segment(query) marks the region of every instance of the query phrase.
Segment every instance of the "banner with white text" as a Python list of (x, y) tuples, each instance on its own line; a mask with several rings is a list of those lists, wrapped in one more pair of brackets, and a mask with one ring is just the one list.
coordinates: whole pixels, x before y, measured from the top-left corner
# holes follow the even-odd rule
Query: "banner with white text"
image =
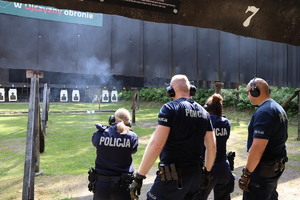
[(63, 9), (59, 9), (51, 7), (37, 5), (31, 4), (26, 4), (14, 2), (9, 2), (0, 0), (0, 13), (13, 15), (32, 18), (47, 20), (57, 21), (64, 22), (81, 24), (95, 26), (102, 26), (103, 22), (103, 14), (98, 13), (84, 12)]

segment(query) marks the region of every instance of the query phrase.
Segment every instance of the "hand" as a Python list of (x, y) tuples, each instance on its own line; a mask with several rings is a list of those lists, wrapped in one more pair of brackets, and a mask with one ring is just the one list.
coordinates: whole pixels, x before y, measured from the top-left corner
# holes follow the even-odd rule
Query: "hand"
[(140, 195), (141, 188), (143, 183), (143, 179), (147, 178), (146, 177), (137, 173), (134, 175), (134, 179), (133, 181), (129, 186), (131, 200), (137, 200), (139, 199), (138, 195)]
[(207, 189), (210, 183), (212, 178), (211, 175), (210, 171), (207, 171), (206, 167), (204, 167), (204, 169), (202, 173), (202, 177), (201, 190), (203, 190)]
[(243, 171), (243, 173), (240, 178), (238, 182), (240, 189), (244, 191), (249, 192), (249, 190), (248, 186), (250, 182), (250, 178), (251, 172), (249, 172), (247, 168), (244, 168)]

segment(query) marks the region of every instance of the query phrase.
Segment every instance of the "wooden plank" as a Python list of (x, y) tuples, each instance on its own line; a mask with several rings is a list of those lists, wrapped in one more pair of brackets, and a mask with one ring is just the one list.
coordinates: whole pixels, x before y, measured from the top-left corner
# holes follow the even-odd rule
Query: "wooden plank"
[(132, 88), (133, 95), (132, 98), (132, 124), (135, 124), (136, 120), (136, 111), (137, 107), (138, 95), (138, 89), (136, 88)]
[(48, 88), (47, 83), (44, 84), (43, 95), (42, 112), (42, 130), (44, 135), (46, 135), (46, 128), (48, 117), (48, 110), (49, 106), (48, 108), (49, 100), (49, 92)]
[(299, 96), (300, 90), (296, 90), (292, 96), (280, 106), (284, 107), (282, 108), (285, 108), (295, 97)]
[(38, 98), (39, 100), (38, 90), (39, 82), (38, 78), (32, 77), (31, 80), (31, 86), (29, 104), (28, 119), (27, 128), (26, 147), (26, 151), (24, 167), (23, 187), (22, 196), (22, 200), (33, 200), (34, 198), (34, 183), (35, 167), (36, 161), (35, 163), (36, 153), (36, 140), (38, 132), (39, 127), (38, 126), (38, 116), (39, 112), (38, 107), (39, 103)]

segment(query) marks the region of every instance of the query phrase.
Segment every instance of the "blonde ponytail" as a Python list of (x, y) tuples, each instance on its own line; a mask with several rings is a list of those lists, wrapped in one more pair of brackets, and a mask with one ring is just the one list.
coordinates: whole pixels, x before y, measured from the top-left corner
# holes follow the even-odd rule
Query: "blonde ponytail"
[(117, 129), (120, 134), (126, 134), (130, 129), (130, 127), (126, 126), (123, 121), (119, 122), (117, 125)]
[(127, 124), (131, 123), (130, 122), (130, 114), (128, 110), (123, 108), (121, 108), (117, 110), (114, 115), (116, 120), (117, 125), (117, 129), (120, 134), (126, 134), (130, 129), (131, 128), (126, 125)]

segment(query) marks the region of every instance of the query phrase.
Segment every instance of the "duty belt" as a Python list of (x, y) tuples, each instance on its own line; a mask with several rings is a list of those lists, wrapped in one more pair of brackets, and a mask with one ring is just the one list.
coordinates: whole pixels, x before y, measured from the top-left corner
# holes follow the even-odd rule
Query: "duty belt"
[(203, 166), (203, 164), (201, 163), (197, 164), (181, 167), (178, 167), (176, 168), (178, 172), (180, 175), (184, 175), (184, 174), (200, 170), (202, 170)]
[(120, 176), (109, 176), (97, 175), (97, 182), (105, 182), (110, 183), (119, 182), (121, 180)]
[(288, 160), (288, 158), (286, 157), (278, 159), (274, 160), (276, 161), (270, 162), (260, 162), (255, 170), (259, 176), (266, 177), (273, 177), (277, 175), (278, 173), (282, 172), (285, 168), (285, 164)]
[(175, 167), (175, 163), (167, 164), (160, 162), (158, 166), (159, 170), (157, 171), (157, 175), (159, 176), (161, 181), (177, 181), (177, 189), (181, 189), (183, 188), (182, 175), (192, 172), (197, 171), (202, 169), (202, 165), (200, 163), (194, 165), (182, 167)]
[(215, 163), (217, 163), (222, 162), (227, 160), (227, 156), (225, 152), (224, 154), (218, 155), (216, 156)]

